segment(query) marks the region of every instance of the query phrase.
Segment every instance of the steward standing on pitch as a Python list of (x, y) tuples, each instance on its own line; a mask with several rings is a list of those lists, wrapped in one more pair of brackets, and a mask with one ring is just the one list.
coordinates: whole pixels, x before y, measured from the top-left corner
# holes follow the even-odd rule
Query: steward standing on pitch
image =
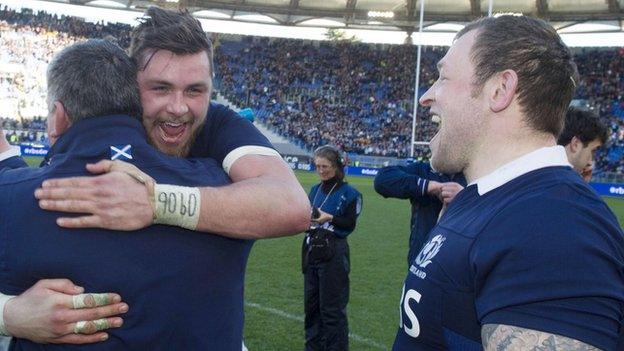
[(355, 228), (357, 218), (362, 210), (362, 195), (354, 188), (344, 181), (344, 172), (345, 162), (339, 150), (331, 146), (323, 146), (314, 151), (315, 168), (322, 182), (313, 186), (309, 194), (309, 198), (312, 206), (312, 224), (310, 230), (306, 232), (302, 248), (302, 268), (304, 275), (305, 335), (305, 350), (310, 351), (348, 350), (348, 325), (346, 309), (349, 297), (349, 279), (350, 263), (347, 237)]

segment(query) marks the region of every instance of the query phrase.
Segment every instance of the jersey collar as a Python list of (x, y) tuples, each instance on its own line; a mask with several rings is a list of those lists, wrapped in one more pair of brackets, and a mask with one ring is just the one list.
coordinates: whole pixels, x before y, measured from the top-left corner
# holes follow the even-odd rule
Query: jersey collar
[(566, 154), (564, 147), (557, 145), (558, 146), (545, 147), (538, 149), (516, 159), (502, 166), (491, 173), (480, 178), (471, 184), (477, 184), (478, 192), (481, 196), (505, 184), (514, 179), (532, 171), (543, 168), (557, 166), (564, 166), (571, 167)]

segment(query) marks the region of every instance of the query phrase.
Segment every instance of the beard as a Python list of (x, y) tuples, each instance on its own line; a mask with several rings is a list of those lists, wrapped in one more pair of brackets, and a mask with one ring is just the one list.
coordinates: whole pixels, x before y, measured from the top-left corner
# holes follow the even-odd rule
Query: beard
[(439, 173), (450, 174), (460, 173), (466, 168), (466, 145), (462, 141), (463, 138), (459, 138), (445, 137), (443, 132), (441, 129), (430, 141), (431, 156), (430, 163), (433, 170)]
[(147, 133), (148, 137), (148, 141), (150, 144), (161, 152), (170, 156), (182, 158), (188, 157), (197, 137), (204, 126), (205, 120), (193, 130), (191, 132), (189, 138), (182, 143), (178, 145), (165, 145), (150, 133)]

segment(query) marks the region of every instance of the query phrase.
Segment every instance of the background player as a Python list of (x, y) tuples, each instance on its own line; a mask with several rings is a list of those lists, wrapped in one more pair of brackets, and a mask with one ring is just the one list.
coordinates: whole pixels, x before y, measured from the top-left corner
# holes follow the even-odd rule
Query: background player
[(566, 151), (567, 156), (574, 169), (582, 176), (585, 181), (589, 182), (592, 178), (596, 151), (605, 144), (608, 138), (608, 131), (606, 126), (602, 123), (597, 115), (590, 111), (573, 107), (570, 107), (566, 114), (565, 126), (557, 141), (558, 144), (564, 146)]

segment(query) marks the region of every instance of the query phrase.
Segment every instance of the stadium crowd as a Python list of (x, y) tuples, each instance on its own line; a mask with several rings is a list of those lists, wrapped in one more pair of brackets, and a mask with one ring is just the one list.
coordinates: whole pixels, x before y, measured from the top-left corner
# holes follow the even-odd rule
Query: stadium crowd
[[(350, 153), (399, 157), (407, 157), (410, 151), (416, 47), (410, 46), (371, 45), (346, 42), (335, 43), (253, 37), (242, 37), (241, 41), (219, 40), (215, 57), (216, 84), (222, 94), (239, 107), (252, 107), (260, 120), (279, 134), (308, 149), (329, 143), (337, 145)], [(29, 120), (45, 115), (45, 66), (56, 49), (86, 37), (114, 37), (121, 46), (128, 47), (130, 25), (89, 23), (80, 19), (24, 10), (18, 13), (5, 7), (0, 12), (0, 44), (7, 49), (0, 53), (0, 97), (3, 101), (0, 117), (18, 120), (25, 128), (6, 128), (16, 130), (41, 130), (31, 127)], [(607, 146), (601, 149), (597, 155), (596, 175), (602, 172), (624, 173), (624, 100), (621, 93), (624, 86), (624, 49), (580, 50), (575, 56), (582, 79), (575, 97), (577, 103), (594, 109), (609, 126), (610, 134)], [(441, 47), (427, 47), (423, 50), (420, 81), (423, 93), (437, 78), (435, 64), (447, 50)], [(438, 128), (427, 116), (426, 110), (419, 107), (416, 141), (428, 141)], [(428, 158), (428, 151), (417, 149), (416, 158)], [(16, 132), (21, 140), (31, 140), (28, 132)], [(35, 140), (43, 140), (35, 133)]]
[(6, 137), (10, 143), (15, 144), (26, 142), (47, 143), (46, 122), (42, 117), (36, 117), (32, 119), (21, 119), (21, 120), (6, 118), (0, 118), (0, 127), (4, 130)]
[[(352, 43), (324, 43), (310, 44), (302, 41), (279, 39), (246, 38), (240, 43), (223, 43), (216, 57), (222, 92), (232, 101), (240, 105), (249, 105), (255, 109), (262, 120), (276, 131), (309, 148), (328, 143), (340, 145), (348, 152), (360, 154), (405, 157), (409, 155), (413, 103), (413, 83), (417, 48), (409, 46), (377, 46)], [(608, 145), (597, 154), (597, 170), (622, 173), (624, 169), (624, 102), (622, 98), (624, 67), (624, 50), (581, 50), (575, 55), (582, 79), (575, 98), (576, 102), (595, 109), (609, 126), (610, 134)], [(436, 62), (443, 56), (445, 48), (427, 46), (423, 51), (421, 67), (421, 94), (437, 79)], [(429, 119), (425, 110), (419, 107), (416, 141), (429, 141), (438, 127)], [(427, 157), (421, 149), (415, 158)]]
[[(278, 39), (245, 38), (242, 43), (222, 43), (216, 56), (218, 75), (221, 79), (221, 91), (230, 99), (241, 105), (249, 104), (255, 109), (260, 119), (280, 133), (293, 138), (308, 148), (313, 148), (328, 143), (339, 145), (346, 151), (359, 154), (406, 157), (408, 153), (412, 123), (413, 76), (415, 59), (413, 47), (394, 46), (371, 50), (371, 46), (346, 43), (320, 43), (312, 44), (301, 41)], [(435, 80), (435, 64), (444, 52), (444, 48), (432, 47), (425, 50), (423, 57), (423, 72), (422, 81), (428, 85)], [(436, 128), (427, 118), (422, 118), (417, 129), (417, 140), (428, 140)], [(425, 116), (424, 110), (420, 109), (419, 116)]]

